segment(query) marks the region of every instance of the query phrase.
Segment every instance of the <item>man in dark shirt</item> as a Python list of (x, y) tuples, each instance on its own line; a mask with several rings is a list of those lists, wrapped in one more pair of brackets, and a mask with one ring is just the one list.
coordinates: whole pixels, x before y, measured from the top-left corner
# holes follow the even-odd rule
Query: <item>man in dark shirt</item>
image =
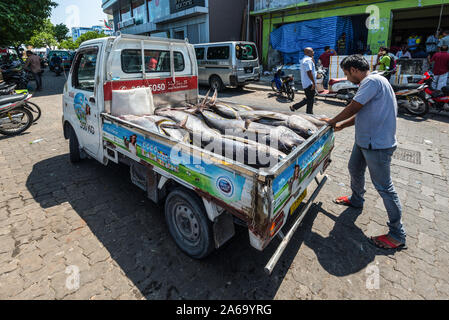
[(437, 90), (441, 90), (441, 88), (447, 85), (447, 82), (449, 70), (449, 59), (448, 46), (441, 46), (441, 51), (434, 54), (430, 60), (432, 62), (434, 62), (433, 70), (434, 76), (434, 81), (432, 84), (433, 88)]
[(325, 52), (319, 56), (319, 61), (325, 70), (325, 73), (323, 81), (323, 85), (325, 89), (328, 89), (329, 72), (330, 58), (331, 56), (336, 55), (336, 52), (328, 46), (325, 47)]

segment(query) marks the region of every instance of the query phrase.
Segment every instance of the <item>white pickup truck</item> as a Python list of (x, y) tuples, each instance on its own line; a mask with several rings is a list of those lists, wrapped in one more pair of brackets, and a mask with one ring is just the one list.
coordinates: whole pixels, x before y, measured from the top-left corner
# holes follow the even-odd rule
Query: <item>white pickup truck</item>
[[(283, 239), (265, 268), (269, 274), (326, 180), (326, 176), (322, 175), (329, 162), (334, 143), (333, 129), (325, 125), (273, 167), (258, 169), (211, 152), (189, 143), (180, 143), (168, 136), (151, 131), (121, 118), (111, 109), (116, 92), (138, 88), (151, 88), (153, 108), (182, 106), (187, 103), (196, 104), (198, 100), (198, 69), (193, 45), (185, 41), (129, 35), (120, 36), (97, 39), (84, 42), (77, 51), (63, 94), (63, 128), (65, 138), (69, 140), (71, 162), (76, 162), (88, 157), (95, 159), (105, 165), (110, 161), (129, 165), (131, 181), (146, 192), (150, 200), (165, 203), (165, 216), (171, 236), (182, 251), (194, 258), (203, 258), (234, 236), (236, 223), (248, 226), (250, 244), (258, 250), (263, 250), (277, 234)], [(190, 157), (201, 156), (190, 164), (175, 163), (169, 156), (174, 147), (180, 145), (182, 153)], [(318, 185), (307, 202), (297, 210), (306, 195), (307, 187), (314, 178)], [(281, 231), (288, 219), (295, 219), (290, 229)], [(125, 105), (121, 107), (132, 109), (133, 105)]]

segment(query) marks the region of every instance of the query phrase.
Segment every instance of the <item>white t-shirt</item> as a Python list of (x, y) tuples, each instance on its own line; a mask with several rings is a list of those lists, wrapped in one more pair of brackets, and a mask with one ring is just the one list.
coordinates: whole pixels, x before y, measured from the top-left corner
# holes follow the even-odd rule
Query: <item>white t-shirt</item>
[(308, 56), (305, 56), (301, 61), (301, 79), (303, 90), (313, 84), (309, 77), (307, 73), (307, 71), (312, 71), (313, 77), (316, 82), (316, 73), (315, 64), (313, 61), (312, 57)]
[(131, 153), (136, 155), (136, 146), (131, 143), (129, 143), (129, 149)]

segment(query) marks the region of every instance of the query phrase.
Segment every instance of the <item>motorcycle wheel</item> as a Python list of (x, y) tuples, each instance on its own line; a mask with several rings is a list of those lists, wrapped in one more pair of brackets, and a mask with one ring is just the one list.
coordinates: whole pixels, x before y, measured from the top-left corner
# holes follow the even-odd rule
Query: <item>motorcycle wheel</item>
[(287, 98), (292, 101), (294, 101), (295, 92), (294, 91), (291, 87), (288, 87), (287, 90)]
[(40, 107), (36, 104), (29, 101), (27, 101), (25, 105), (28, 110), (32, 112), (34, 120), (32, 121), (35, 122), (41, 117), (41, 111)]
[(0, 116), (0, 133), (9, 136), (17, 135), (23, 132), (29, 128), (33, 122), (33, 115), (28, 109), (21, 107), (12, 110), (8, 112), (2, 113)]
[(408, 101), (406, 105), (406, 107), (407, 111), (414, 115), (418, 116), (422, 116), (429, 112), (429, 106), (427, 100), (425, 99), (420, 95), (414, 95), (410, 97), (407, 97)]

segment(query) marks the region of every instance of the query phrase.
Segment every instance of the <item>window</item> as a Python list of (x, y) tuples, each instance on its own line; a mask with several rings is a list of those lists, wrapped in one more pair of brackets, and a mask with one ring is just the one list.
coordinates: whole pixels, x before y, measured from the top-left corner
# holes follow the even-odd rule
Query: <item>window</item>
[(225, 59), (229, 59), (229, 46), (222, 46), (218, 47), (209, 47), (207, 51), (207, 59), (210, 60)]
[(135, 18), (135, 24), (137, 25), (146, 22), (146, 18), (145, 1), (143, 0), (137, 0), (132, 2), (133, 17)]
[(120, 10), (121, 14), (121, 21), (125, 21), (126, 20), (131, 19), (131, 11), (129, 6), (126, 6), (126, 7)]
[(72, 86), (77, 89), (94, 92), (95, 77), (96, 63), (98, 51), (98, 48), (89, 48), (81, 51), (77, 54), (76, 59), (74, 66), (72, 78)]
[[(145, 62), (145, 73), (156, 72), (170, 72), (170, 51), (150, 50), (144, 50)], [(142, 65), (141, 54), (141, 50), (126, 49), (122, 51), (121, 56), (121, 63), (123, 72), (128, 73), (142, 73), (141, 63)], [(175, 72), (180, 72), (185, 69), (185, 65), (183, 55), (181, 52), (174, 51), (173, 56), (174, 54), (174, 66)]]
[(196, 59), (199, 60), (203, 60), (204, 58), (204, 56), (205, 48), (195, 48), (196, 55)]
[(257, 56), (257, 52), (256, 47), (252, 44), (236, 44), (235, 48), (236, 50), (236, 55), (237, 59), (242, 60), (254, 60), (258, 58)]

